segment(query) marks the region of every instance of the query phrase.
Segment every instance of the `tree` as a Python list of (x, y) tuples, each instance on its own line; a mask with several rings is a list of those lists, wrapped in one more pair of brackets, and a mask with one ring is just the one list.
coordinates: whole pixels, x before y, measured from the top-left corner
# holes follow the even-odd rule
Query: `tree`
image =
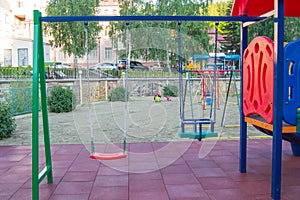
[[(53, 39), (49, 42), (52, 46), (61, 48), (63, 52), (70, 56), (70, 55), (74, 54), (74, 62), (76, 66), (77, 61), (77, 57), (81, 57), (85, 54), (86, 50), (85, 43), (85, 27), (83, 22), (54, 22), (45, 24), (44, 31), (46, 35), (52, 36)], [(95, 15), (96, 9), (99, 4), (99, 0), (53, 0), (48, 2), (46, 9), (47, 16), (84, 16)], [(102, 27), (100, 26), (98, 22), (89, 22), (88, 27), (88, 36), (89, 50), (92, 50), (96, 48), (97, 44), (96, 40)]]
[[(130, 39), (131, 57), (140, 58), (147, 60), (166, 60), (170, 59), (173, 62), (170, 64), (175, 64), (178, 53), (178, 38), (177, 31), (178, 27), (177, 22), (130, 22)], [(167, 1), (163, 0), (150, 1), (136, 0), (120, 0), (120, 15), (150, 15), (155, 16), (176, 15), (195, 16), (204, 12), (205, 5), (211, 0), (208, 0), (201, 2), (190, 0), (171, 0)], [(209, 38), (207, 31), (210, 29), (208, 23), (204, 22), (183, 22), (180, 27), (181, 28), (182, 48), (182, 54), (185, 61), (191, 57), (194, 53), (208, 52), (213, 48), (209, 43)], [(120, 22), (118, 23), (110, 23), (110, 37), (123, 42), (123, 46), (125, 46), (125, 22)], [(120, 51), (120, 57), (125, 57), (124, 51)]]
[(292, 41), (300, 37), (300, 31), (298, 27), (300, 27), (300, 20), (299, 18), (287, 17), (283, 20), (285, 20), (285, 34), (285, 41), (288, 42)]
[[(226, 52), (233, 50), (235, 50), (236, 54), (239, 54), (240, 52), (240, 24), (237, 22), (224, 22), (220, 23), (220, 34), (223, 35), (224, 39), (224, 40), (221, 45), (221, 51)], [(227, 16), (230, 16), (233, 3), (233, 0), (230, 0), (226, 2), (226, 6), (223, 5), (222, 7), (227, 9), (225, 11), (220, 9), (218, 12), (223, 13)]]

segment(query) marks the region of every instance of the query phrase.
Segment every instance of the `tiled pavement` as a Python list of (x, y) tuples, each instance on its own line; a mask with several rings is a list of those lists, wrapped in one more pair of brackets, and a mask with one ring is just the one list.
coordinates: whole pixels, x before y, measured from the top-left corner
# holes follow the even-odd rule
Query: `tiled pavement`
[[(247, 173), (239, 173), (239, 140), (228, 140), (218, 141), (204, 158), (198, 158), (198, 152), (204, 142), (193, 142), (182, 156), (169, 165), (163, 164), (169, 157), (176, 156), (174, 152), (162, 152), (162, 157), (152, 156), (157, 161), (151, 161), (148, 156), (142, 154), (163, 148), (167, 143), (135, 143), (128, 146), (129, 151), (142, 155), (138, 157), (130, 156), (126, 159), (102, 163), (98, 161), (89, 159), (89, 154), (84, 145), (52, 145), (52, 153), (54, 184), (47, 184), (45, 179), (40, 185), (40, 199), (63, 200), (83, 200), (87, 199), (116, 200), (161, 200), (204, 200), (208, 199), (225, 200), (266, 200), (271, 199), (270, 193), (271, 189), (271, 147), (272, 141), (268, 139), (259, 139), (255, 140), (248, 140), (248, 150)], [(20, 200), (31, 199), (31, 146), (0, 146), (0, 199)], [(300, 157), (292, 156), (289, 144), (283, 141), (282, 200), (293, 200), (300, 199)], [(41, 147), (40, 156), (41, 167), (44, 163), (43, 150)], [(119, 171), (110, 167), (112, 162), (116, 168), (126, 171)], [(184, 146), (184, 141), (176, 143)], [(138, 169), (143, 169), (137, 173), (133, 173)]]

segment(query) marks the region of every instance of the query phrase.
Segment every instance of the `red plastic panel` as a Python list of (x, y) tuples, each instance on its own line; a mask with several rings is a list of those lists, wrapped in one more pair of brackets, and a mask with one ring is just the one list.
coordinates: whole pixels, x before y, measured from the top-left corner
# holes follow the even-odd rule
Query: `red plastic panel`
[(243, 60), (243, 105), (244, 115), (248, 116), (252, 114), (258, 114), (264, 118), (268, 124), (273, 122), (273, 104), (272, 106), (274, 91), (273, 92), (274, 80), (274, 58), (274, 46), (272, 40), (266, 37), (261, 36), (257, 37), (251, 41), (244, 53)]

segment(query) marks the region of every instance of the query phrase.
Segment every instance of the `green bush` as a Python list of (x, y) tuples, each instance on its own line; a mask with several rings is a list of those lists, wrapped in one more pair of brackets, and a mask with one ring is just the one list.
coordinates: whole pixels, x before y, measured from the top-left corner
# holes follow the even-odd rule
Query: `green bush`
[[(123, 101), (124, 103), (125, 99), (125, 88), (120, 86), (116, 87), (115, 89), (113, 89), (111, 93), (108, 97), (109, 101), (113, 101), (111, 102), (118, 101)], [(127, 101), (128, 99), (128, 92), (127, 94)]]
[(11, 112), (10, 107), (9, 105), (4, 103), (0, 103), (0, 139), (6, 138), (10, 137), (13, 132), (15, 131), (16, 127), (15, 119), (13, 118)]
[(165, 87), (164, 85), (163, 91), (163, 95), (166, 96), (177, 97), (178, 95), (178, 87), (175, 85), (166, 85)]
[(75, 95), (74, 94), (72, 90), (68, 88), (64, 88), (61, 86), (55, 86), (51, 92), (48, 98), (49, 111), (52, 112), (58, 113), (65, 112), (69, 112), (75, 109), (76, 105)]

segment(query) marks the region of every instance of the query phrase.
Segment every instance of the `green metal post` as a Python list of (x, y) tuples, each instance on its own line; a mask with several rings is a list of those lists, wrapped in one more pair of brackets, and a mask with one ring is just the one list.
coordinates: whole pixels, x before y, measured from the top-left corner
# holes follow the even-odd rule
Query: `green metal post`
[(43, 37), (42, 28), (40, 24), (39, 39), (39, 55), (38, 53), (39, 63), (38, 61), (39, 66), (40, 86), (41, 94), (41, 98), (42, 114), (43, 124), (44, 140), (45, 150), (46, 166), (45, 175), (47, 175), (47, 180), (48, 184), (53, 183), (52, 168), (51, 153), (50, 144), (49, 125), (48, 118), (47, 97), (46, 84), (45, 75), (44, 54), (43, 41)]
[[(240, 108), (239, 101), (238, 87), (237, 86), (236, 78), (235, 74), (233, 74), (233, 78), (234, 82), (235, 90), (237, 101), (238, 108)], [(234, 73), (233, 69), (232, 72), (233, 73)], [(240, 112), (240, 109), (239, 110)]]
[[(50, 142), (48, 120), (47, 104), (46, 93), (46, 85), (44, 65), (44, 57), (43, 44), (42, 29), (40, 21), (41, 13), (35, 10), (34, 13), (34, 31), (33, 54), (33, 71), (32, 106), (32, 200), (39, 200), (39, 184), (47, 175), (47, 183), (53, 183), (52, 167), (50, 146)], [(39, 87), (41, 90), (41, 101), (43, 122), (44, 142), (45, 148), (46, 166), (39, 174), (39, 111)]]
[(226, 95), (224, 108), (222, 116), (221, 125), (222, 128), (224, 126), (224, 122), (225, 114), (227, 106), (228, 100), (230, 89), (231, 84), (233, 75), (233, 71), (231, 69), (229, 82)]
[(39, 199), (39, 133), (39, 80), (38, 56), (39, 54), (39, 33), (41, 30), (41, 25), (39, 19), (41, 15), (41, 13), (37, 11), (34, 11), (34, 30), (33, 53), (33, 72), (32, 95), (32, 199), (35, 200)]

